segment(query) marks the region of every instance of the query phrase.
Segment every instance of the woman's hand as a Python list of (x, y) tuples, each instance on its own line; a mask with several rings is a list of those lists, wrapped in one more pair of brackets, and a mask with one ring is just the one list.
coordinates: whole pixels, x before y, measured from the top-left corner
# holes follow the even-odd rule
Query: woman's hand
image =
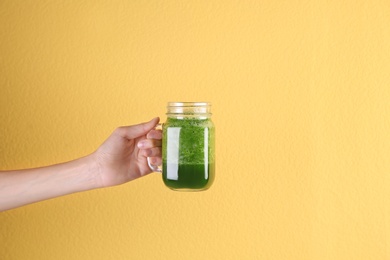
[(93, 153), (84, 157), (68, 162), (37, 168), (8, 171), (0, 171), (0, 211), (6, 210), (32, 203), (73, 193), (121, 184), (151, 173), (150, 169), (147, 162), (147, 157), (150, 157), (153, 164), (156, 165), (161, 164), (161, 142), (162, 136), (161, 131), (153, 130), (159, 121), (159, 117), (148, 122), (137, 125), (117, 128), (99, 148)]
[(97, 172), (101, 182), (101, 187), (107, 187), (122, 184), (148, 174), (152, 172), (147, 163), (147, 157), (151, 157), (150, 159), (152, 164), (157, 165), (161, 164), (161, 144), (162, 134), (160, 130), (154, 130), (155, 126), (159, 123), (159, 118), (155, 118), (148, 122), (131, 126), (125, 126), (117, 128), (99, 148), (91, 155), (94, 159), (97, 165)]

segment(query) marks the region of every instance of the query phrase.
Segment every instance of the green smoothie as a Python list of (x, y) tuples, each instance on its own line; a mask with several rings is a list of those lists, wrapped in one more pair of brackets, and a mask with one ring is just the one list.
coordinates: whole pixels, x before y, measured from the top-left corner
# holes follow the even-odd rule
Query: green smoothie
[(214, 132), (214, 125), (210, 119), (188, 118), (177, 119), (175, 118), (168, 118), (166, 122), (163, 126), (163, 180), (167, 187), (177, 190), (204, 190), (210, 187), (214, 179), (215, 165), (214, 151), (215, 147)]

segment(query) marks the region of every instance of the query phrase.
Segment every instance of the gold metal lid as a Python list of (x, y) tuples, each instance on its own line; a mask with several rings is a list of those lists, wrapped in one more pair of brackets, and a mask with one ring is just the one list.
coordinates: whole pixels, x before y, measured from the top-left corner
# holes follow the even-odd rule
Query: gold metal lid
[(211, 116), (211, 103), (209, 102), (168, 102), (167, 107), (167, 114), (210, 114)]

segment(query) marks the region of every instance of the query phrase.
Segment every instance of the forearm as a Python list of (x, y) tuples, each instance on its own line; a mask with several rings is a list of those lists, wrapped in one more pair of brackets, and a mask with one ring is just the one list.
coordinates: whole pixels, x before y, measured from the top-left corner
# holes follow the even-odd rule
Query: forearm
[(99, 188), (101, 185), (98, 169), (92, 155), (90, 155), (73, 161), (40, 168), (21, 170), (0, 172), (0, 211), (5, 210), (40, 201), (77, 192)]

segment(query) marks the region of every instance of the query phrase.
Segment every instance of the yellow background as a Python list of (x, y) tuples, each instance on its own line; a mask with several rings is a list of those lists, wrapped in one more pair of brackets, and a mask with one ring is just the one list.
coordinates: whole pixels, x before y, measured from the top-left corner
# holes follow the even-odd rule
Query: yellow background
[(178, 193), (165, 188), (159, 174), (153, 174), (121, 186), (71, 195), (0, 213), (0, 259), (275, 259), (390, 259), (390, 5), (388, 1), (156, 1), (0, 1), (0, 170), (41, 166), (71, 160), (93, 152), (117, 126), (139, 123), (160, 115), (164, 122), (166, 101), (212, 101), (213, 119), (217, 128), (217, 178), (211, 190), (200, 193)]

